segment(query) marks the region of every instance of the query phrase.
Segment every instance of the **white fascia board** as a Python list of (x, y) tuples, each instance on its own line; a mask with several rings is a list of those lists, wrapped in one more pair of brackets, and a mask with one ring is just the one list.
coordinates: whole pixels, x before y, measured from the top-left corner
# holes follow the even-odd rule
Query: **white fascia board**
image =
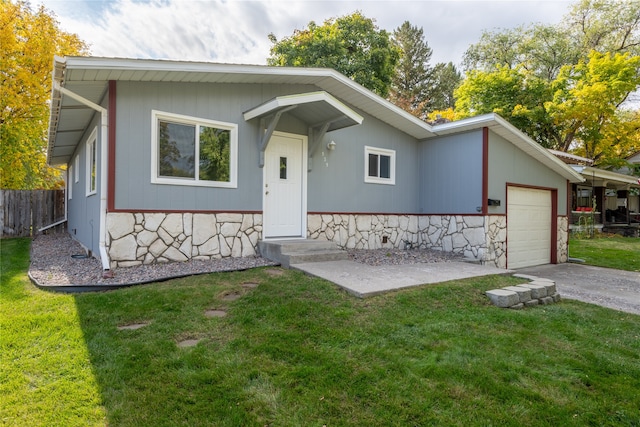
[(630, 185), (636, 187), (640, 187), (637, 176), (635, 177), (605, 170), (586, 166), (581, 172), (583, 176), (588, 177), (594, 177), (608, 181), (613, 181)]
[(439, 136), (455, 133), (459, 133), (464, 131), (476, 129), (496, 123), (496, 116), (493, 112), (489, 114), (485, 114), (447, 123), (439, 124), (432, 127), (432, 131)]
[(569, 153), (561, 151), (550, 149), (548, 149), (549, 152), (554, 155), (558, 157), (562, 157), (590, 164), (594, 163), (593, 162), (593, 160), (589, 159)]

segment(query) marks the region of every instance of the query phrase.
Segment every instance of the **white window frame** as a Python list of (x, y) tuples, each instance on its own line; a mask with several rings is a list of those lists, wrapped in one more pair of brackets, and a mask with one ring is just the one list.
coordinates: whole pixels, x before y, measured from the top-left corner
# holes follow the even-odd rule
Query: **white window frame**
[(68, 200), (72, 199), (73, 182), (72, 178), (74, 172), (76, 168), (72, 165), (70, 165), (68, 170), (67, 173), (67, 181), (66, 179), (67, 187), (67, 192)]
[[(377, 148), (378, 147), (364, 146), (364, 181), (367, 183), (395, 185), (396, 159), (396, 150)], [(390, 157), (390, 178), (373, 177), (369, 176), (369, 154), (374, 154), (380, 156), (386, 156)], [(378, 164), (378, 174), (380, 169)]]
[[(98, 156), (97, 135), (97, 128), (94, 128), (86, 142), (85, 146), (86, 152), (86, 197), (93, 195), (97, 193), (98, 169), (97, 154)], [(93, 187), (92, 186), (91, 173), (94, 166), (95, 166), (95, 181)], [(95, 149), (93, 151), (91, 148), (92, 145), (95, 145)], [(93, 152), (93, 159), (92, 156), (92, 150)]]
[(74, 179), (75, 183), (78, 183), (80, 179), (80, 174), (79, 159), (79, 155), (77, 155), (75, 156), (74, 165)]
[[(237, 188), (237, 168), (238, 146), (238, 125), (234, 123), (230, 123), (159, 111), (152, 109), (151, 150), (151, 184), (158, 184), (209, 187)], [(159, 147), (158, 122), (161, 120), (168, 121), (174, 123), (196, 126), (196, 138), (195, 145), (196, 153), (199, 153), (199, 136), (198, 127), (201, 125), (230, 131), (230, 182), (199, 180), (199, 162), (195, 160), (195, 169), (194, 178), (182, 178), (162, 177), (158, 175), (159, 169)]]

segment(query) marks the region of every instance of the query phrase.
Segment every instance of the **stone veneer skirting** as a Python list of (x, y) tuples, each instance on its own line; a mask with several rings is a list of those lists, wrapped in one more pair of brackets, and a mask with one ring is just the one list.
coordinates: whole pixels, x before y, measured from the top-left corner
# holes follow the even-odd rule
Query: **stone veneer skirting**
[[(262, 237), (262, 215), (250, 213), (109, 213), (107, 217), (108, 238), (107, 243), (112, 268), (164, 262), (217, 259), (225, 257), (251, 256), (257, 254), (257, 243)], [(476, 216), (452, 215), (417, 215), (309, 214), (307, 218), (307, 238), (333, 241), (344, 249), (425, 248), (454, 253), (502, 268), (506, 268), (506, 215)], [(558, 217), (558, 262), (566, 262), (568, 255), (568, 218)]]
[(502, 268), (506, 267), (506, 217), (502, 216), (428, 215), (364, 215), (342, 214), (318, 214), (308, 216), (308, 237), (314, 239), (325, 239), (337, 243), (340, 247), (349, 249), (412, 248), (425, 248), (460, 254), (468, 258), (486, 262), (491, 262)]
[(210, 214), (188, 213), (108, 213), (107, 218), (108, 239), (107, 244), (112, 268), (123, 267), (164, 262), (219, 259), (225, 257), (234, 257), (251, 256), (257, 254), (257, 244), (262, 235), (262, 214), (220, 213)]

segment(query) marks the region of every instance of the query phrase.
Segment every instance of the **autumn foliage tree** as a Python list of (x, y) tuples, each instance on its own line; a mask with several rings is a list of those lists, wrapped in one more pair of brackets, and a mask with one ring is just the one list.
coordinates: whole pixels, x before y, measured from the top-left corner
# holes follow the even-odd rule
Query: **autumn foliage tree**
[(62, 31), (53, 13), (41, 6), (36, 10), (32, 10), (28, 2), (0, 0), (0, 170), (0, 188), (9, 189), (44, 189), (55, 188), (61, 185), (60, 172), (46, 165), (47, 132), (49, 113), (48, 101), (51, 93), (51, 74), (54, 55), (75, 55), (87, 53), (87, 46), (75, 35)]

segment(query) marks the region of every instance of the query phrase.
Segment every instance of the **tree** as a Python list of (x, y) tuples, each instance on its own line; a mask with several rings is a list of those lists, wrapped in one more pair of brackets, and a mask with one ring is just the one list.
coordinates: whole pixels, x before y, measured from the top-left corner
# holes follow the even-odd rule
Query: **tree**
[(494, 112), (505, 118), (536, 141), (547, 148), (557, 148), (555, 143), (557, 130), (552, 118), (548, 116), (544, 104), (551, 96), (551, 87), (545, 80), (538, 78), (531, 72), (522, 67), (512, 68), (504, 65), (491, 72), (477, 70), (471, 71), (455, 92), (456, 101), (455, 108), (457, 119)]
[(46, 135), (49, 111), (48, 101), (51, 91), (50, 77), (54, 55), (73, 55), (82, 54), (87, 51), (87, 47), (76, 35), (67, 33), (61, 30), (53, 14), (42, 6), (34, 12), (26, 1), (16, 1), (0, 0), (0, 79), (2, 94), (0, 98), (0, 180), (0, 188), (16, 189), (54, 188), (60, 185), (60, 172), (46, 166)]
[(631, 91), (636, 90), (640, 84), (640, 57), (627, 54), (603, 54), (593, 51), (587, 60), (581, 60), (575, 65), (565, 65), (559, 70), (557, 78), (550, 82), (534, 75), (532, 71), (520, 67), (512, 69), (505, 65), (498, 67), (494, 72), (472, 71), (455, 93), (457, 98), (456, 111), (458, 118), (492, 112), (496, 112), (545, 147), (565, 151), (571, 149), (603, 166), (615, 166), (627, 155), (638, 149), (638, 140), (632, 132), (638, 116), (630, 115), (619, 108)]
[(400, 50), (400, 59), (396, 67), (395, 73), (390, 92), (389, 100), (410, 113), (425, 120), (430, 112), (436, 110), (443, 110), (454, 107), (453, 91), (459, 84), (462, 77), (452, 63), (439, 63), (432, 67), (429, 62), (432, 55), (432, 51), (425, 39), (423, 29), (413, 26), (406, 20), (402, 25), (394, 31), (393, 40)]
[(424, 39), (423, 29), (411, 25), (408, 20), (393, 32), (393, 41), (400, 51), (400, 56), (392, 82), (389, 99), (393, 103), (414, 115), (421, 118), (425, 117), (429, 101), (429, 87), (432, 74), (432, 69), (429, 63), (432, 54), (432, 50)]
[(575, 64), (580, 60), (586, 60), (591, 51), (622, 53), (628, 52), (632, 55), (640, 55), (640, 1), (581, 0), (574, 5), (561, 24), (555, 26), (538, 24), (525, 27), (483, 33), (479, 42), (469, 47), (462, 58), (465, 71), (477, 69), (485, 71), (493, 71), (497, 65), (505, 65), (511, 68), (521, 66), (536, 75), (549, 81), (555, 79), (561, 67), (568, 64)]
[(454, 91), (460, 84), (462, 80), (461, 74), (457, 69), (452, 62), (447, 63), (438, 63), (433, 69), (431, 81), (431, 85), (429, 88), (430, 97), (429, 108), (430, 111), (439, 110), (446, 110), (455, 106), (455, 100)]
[(593, 0), (580, 0), (558, 26), (536, 25), (509, 30), (484, 33), (478, 43), (470, 47), (465, 54), (464, 61), (467, 78), (457, 91), (456, 114), (460, 117), (493, 111), (501, 114), (514, 125), (544, 146), (565, 151), (572, 150), (592, 159), (604, 168), (622, 162), (622, 155), (630, 149), (639, 149), (637, 138), (625, 137), (617, 129), (633, 127), (623, 109), (623, 102), (639, 87), (637, 62), (640, 51), (640, 2), (624, 2)]
[(603, 52), (622, 53), (627, 52), (635, 56), (640, 55), (640, 2), (636, 1), (586, 0), (581, 0), (573, 6), (570, 13), (564, 20), (564, 26), (567, 30), (568, 36), (578, 42), (578, 47), (585, 57), (592, 50)]
[(627, 127), (624, 111), (619, 111), (619, 107), (626, 99), (629, 94), (640, 86), (640, 56), (631, 57), (628, 53), (622, 54), (603, 54), (593, 51), (588, 61), (581, 61), (575, 66), (566, 66), (561, 69), (558, 77), (552, 84), (554, 94), (553, 99), (545, 104), (546, 109), (555, 122), (562, 125), (562, 132), (559, 149), (567, 152), (576, 139), (580, 141), (579, 152), (599, 164), (615, 163), (622, 147), (633, 144), (633, 139), (625, 137), (619, 130)]
[(349, 15), (327, 20), (320, 27), (312, 20), (304, 30), (295, 30), (293, 34), (278, 41), (272, 33), (268, 39), (273, 43), (267, 63), (274, 66), (324, 67), (333, 68), (367, 88), (384, 97), (388, 94), (395, 67), (399, 57), (399, 51), (391, 42), (389, 33), (378, 28), (373, 20), (365, 17), (360, 11)]

